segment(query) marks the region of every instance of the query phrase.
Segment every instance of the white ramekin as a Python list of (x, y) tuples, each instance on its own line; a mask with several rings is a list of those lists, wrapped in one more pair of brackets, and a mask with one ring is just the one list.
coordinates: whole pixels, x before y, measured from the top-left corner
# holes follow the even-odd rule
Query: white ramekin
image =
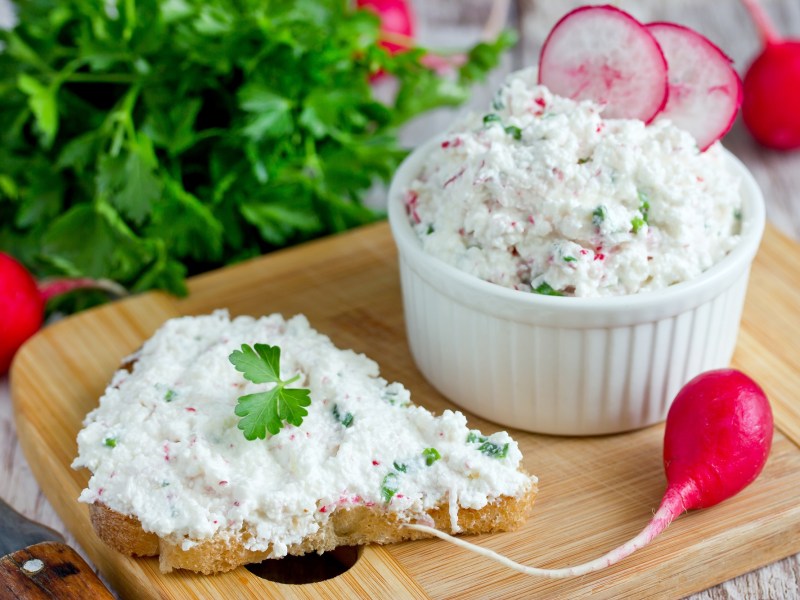
[(762, 193), (746, 167), (727, 151), (728, 167), (740, 177), (743, 200), (741, 240), (730, 254), (696, 279), (653, 292), (608, 298), (571, 298), (529, 294), (483, 281), (425, 253), (408, 219), (403, 200), (405, 188), (419, 171), (435, 139), (414, 151), (398, 169), (389, 190), (388, 207), (390, 226), (398, 249), (406, 329), (412, 356), (425, 378), (456, 405), (504, 426), (547, 434), (570, 435), (606, 434), (639, 428), (662, 421), (674, 396), (689, 379), (706, 370), (727, 366), (734, 352), (750, 269), (764, 229), (765, 211)]

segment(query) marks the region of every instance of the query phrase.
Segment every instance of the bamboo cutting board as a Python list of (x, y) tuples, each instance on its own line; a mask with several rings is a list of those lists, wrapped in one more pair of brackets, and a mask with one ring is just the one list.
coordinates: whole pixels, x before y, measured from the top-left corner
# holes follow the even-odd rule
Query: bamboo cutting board
[[(684, 515), (651, 545), (610, 569), (573, 580), (542, 580), (523, 576), (436, 539), (362, 549), (354, 566), (340, 577), (317, 583), (286, 585), (261, 579), (243, 567), (225, 575), (160, 574), (156, 559), (129, 559), (106, 547), (92, 532), (86, 506), (75, 501), (89, 476), (68, 467), (76, 454), (75, 438), (85, 414), (93, 408), (121, 358), (135, 349), (169, 317), (227, 308), (234, 314), (305, 313), (315, 328), (329, 335), (337, 346), (364, 352), (380, 363), (383, 377), (405, 383), (416, 402), (438, 413), (453, 406), (428, 385), (415, 368), (406, 345), (395, 250), (385, 223), (286, 250), (192, 279), (188, 299), (150, 292), (70, 317), (43, 330), (22, 349), (12, 370), (11, 387), (19, 438), (32, 469), (51, 504), (119, 595), (130, 598), (536, 598), (571, 598), (590, 593), (600, 598), (682, 597), (800, 550), (800, 404), (794, 396), (800, 387), (800, 306), (795, 298), (800, 286), (800, 268), (784, 258), (798, 252), (798, 246), (768, 226), (753, 272), (734, 364), (761, 382), (773, 404), (778, 428), (769, 462), (758, 480), (738, 496), (714, 508)], [(512, 431), (525, 456), (525, 467), (540, 477), (540, 493), (531, 518), (520, 531), (472, 538), (478, 543), (532, 566), (560, 567), (594, 558), (636, 534), (647, 523), (666, 486), (661, 463), (662, 425), (635, 432), (594, 438), (562, 438)], [(470, 426), (491, 432), (498, 427), (469, 415)]]

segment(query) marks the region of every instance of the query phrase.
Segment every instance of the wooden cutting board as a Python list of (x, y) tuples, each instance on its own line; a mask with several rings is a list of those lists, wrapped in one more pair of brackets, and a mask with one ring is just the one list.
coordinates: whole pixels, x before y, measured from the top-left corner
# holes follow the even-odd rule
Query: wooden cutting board
[[(325, 582), (296, 585), (277, 584), (260, 578), (243, 567), (224, 575), (208, 577), (185, 573), (160, 574), (156, 559), (129, 559), (106, 547), (92, 532), (86, 506), (75, 501), (89, 474), (69, 469), (76, 452), (75, 438), (85, 414), (94, 407), (121, 358), (137, 348), (167, 318), (225, 307), (234, 314), (305, 313), (315, 328), (329, 335), (338, 346), (364, 352), (381, 364), (383, 377), (405, 383), (416, 402), (438, 412), (453, 406), (424, 381), (413, 364), (406, 344), (395, 251), (387, 225), (383, 223), (280, 252), (191, 279), (189, 297), (179, 299), (159, 293), (144, 294), (88, 311), (45, 328), (22, 349), (12, 371), (11, 386), (19, 437), (30, 466), (51, 503), (105, 577), (124, 598), (354, 598), (512, 598), (527, 597), (572, 598), (590, 592), (600, 598), (679, 597), (703, 589), (800, 550), (800, 404), (795, 397), (800, 385), (800, 306), (795, 295), (800, 288), (800, 268), (787, 256), (796, 256), (799, 246), (769, 227), (755, 265), (734, 363), (761, 383), (772, 400), (778, 426), (770, 459), (761, 477), (737, 497), (711, 509), (683, 515), (655, 543), (612, 568), (574, 580), (549, 581), (523, 576), (436, 539), (363, 549), (355, 565), (343, 575)], [(516, 532), (476, 537), (472, 540), (532, 566), (560, 567), (594, 558), (636, 534), (646, 523), (660, 500), (665, 484), (661, 462), (663, 425), (636, 432), (595, 438), (562, 438), (511, 431), (520, 442), (526, 468), (540, 477), (540, 495), (528, 524)], [(468, 415), (471, 426), (492, 432), (498, 426)]]

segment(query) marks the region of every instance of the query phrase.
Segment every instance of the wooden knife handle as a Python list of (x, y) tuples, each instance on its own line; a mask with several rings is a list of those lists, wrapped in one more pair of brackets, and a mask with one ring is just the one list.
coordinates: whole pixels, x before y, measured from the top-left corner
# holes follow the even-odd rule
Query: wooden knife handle
[(0, 597), (10, 599), (30, 600), (48, 599), (81, 600), (90, 599), (113, 600), (113, 597), (90, 567), (70, 546), (56, 542), (42, 542), (0, 558)]

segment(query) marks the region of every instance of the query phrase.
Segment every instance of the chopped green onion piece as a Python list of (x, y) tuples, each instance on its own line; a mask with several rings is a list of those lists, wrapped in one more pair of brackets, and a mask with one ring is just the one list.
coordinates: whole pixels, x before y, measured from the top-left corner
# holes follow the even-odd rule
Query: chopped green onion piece
[(499, 115), (494, 113), (489, 113), (491, 114), (486, 114), (483, 118), (483, 120), (484, 124), (488, 124), (494, 122), (499, 122), (501, 121), (501, 117)]
[(488, 438), (477, 434), (473, 431), (470, 431), (467, 436), (466, 441), (468, 443), (481, 443), (487, 441)]
[(168, 389), (164, 396), (164, 400), (168, 403), (172, 401), (175, 397), (177, 395), (174, 389)]
[(552, 288), (548, 283), (544, 282), (532, 290), (535, 293), (543, 295), (556, 296), (563, 296), (564, 294)]
[(522, 130), (516, 126), (510, 125), (505, 127), (505, 132), (510, 135), (516, 140), (521, 140), (522, 136)]
[(385, 502), (389, 503), (399, 488), (399, 481), (398, 476), (393, 472), (389, 472), (384, 478), (382, 483), (381, 494)]
[(573, 262), (577, 261), (577, 258), (572, 256), (564, 256), (563, 259), (564, 261), (569, 262)]
[(117, 439), (113, 437), (107, 437), (109, 438), (105, 438), (104, 443), (105, 446), (113, 448), (116, 447), (117, 443)]
[(397, 471), (405, 473), (407, 470), (407, 465), (403, 463), (399, 463), (396, 461), (392, 463), (394, 467)]
[(605, 206), (600, 205), (592, 212), (592, 224), (598, 228), (605, 220), (607, 215), (607, 210)]
[(632, 230), (635, 235), (643, 226), (643, 225), (648, 223), (649, 212), (650, 206), (649, 197), (647, 193), (641, 190), (637, 190), (637, 194), (640, 202), (639, 210), (641, 214), (641, 217), (635, 217), (632, 221)]
[(647, 221), (648, 214), (650, 206), (650, 202), (649, 195), (647, 192), (641, 190), (637, 190), (637, 194), (640, 202), (640, 209), (644, 217), (645, 221)]
[(425, 458), (426, 465), (431, 466), (435, 462), (441, 458), (440, 454), (436, 449), (431, 447), (432, 448), (427, 448), (423, 450), (422, 454)]
[(337, 403), (333, 405), (332, 412), (335, 420), (342, 424), (346, 428), (352, 426), (354, 419), (353, 413), (348, 412), (343, 416), (340, 414)]
[(482, 453), (493, 458), (501, 459), (507, 456), (509, 444), (507, 443), (501, 446), (487, 440), (477, 449)]

